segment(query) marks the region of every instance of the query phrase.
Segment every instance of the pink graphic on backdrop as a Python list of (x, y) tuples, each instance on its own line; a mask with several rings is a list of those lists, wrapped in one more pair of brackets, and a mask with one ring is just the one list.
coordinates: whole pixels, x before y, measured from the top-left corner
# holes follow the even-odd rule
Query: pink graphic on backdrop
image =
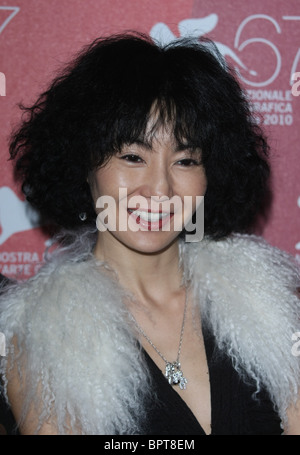
[[(150, 32), (151, 37), (163, 44), (167, 44), (179, 38), (188, 37), (199, 38), (212, 32), (218, 23), (218, 15), (214, 13), (205, 17), (196, 19), (187, 19), (183, 20), (178, 23), (179, 37), (176, 36), (165, 23), (158, 23), (153, 26)], [(256, 72), (247, 68), (235, 52), (226, 45), (216, 41), (215, 44), (218, 50), (223, 57), (230, 57), (238, 65), (251, 74), (257, 75)]]
[[(0, 27), (0, 34), (1, 34), (10, 22), (20, 10), (20, 8), (19, 7), (9, 6), (0, 6), (0, 13), (1, 11), (5, 14), (3, 15), (4, 17), (2, 21), (2, 16), (1, 14)], [(4, 73), (0, 72), (0, 96), (6, 96), (6, 77)]]
[[(233, 49), (229, 46), (221, 42), (214, 40), (216, 46), (223, 57), (228, 57), (232, 59), (237, 66), (238, 73), (241, 80), (251, 86), (258, 87), (266, 86), (272, 83), (276, 78), (280, 71), (282, 63), (281, 55), (279, 49), (272, 41), (260, 36), (255, 36), (242, 40), (242, 36), (247, 32), (247, 26), (255, 21), (262, 21), (269, 22), (277, 33), (281, 34), (281, 28), (278, 22), (271, 16), (264, 14), (254, 14), (248, 16), (239, 24), (234, 38)], [(150, 31), (150, 35), (161, 43), (166, 44), (178, 38), (187, 37), (199, 38), (214, 31), (220, 19), (216, 13), (212, 13), (204, 17), (187, 19), (178, 22), (178, 27), (179, 35), (178, 37), (172, 32), (167, 24), (160, 22), (155, 24)], [(265, 47), (273, 60), (274, 71), (264, 80), (247, 79), (240, 73), (239, 68), (259, 79), (260, 70), (249, 69), (239, 56), (238, 54), (245, 50), (246, 47), (255, 44)], [(291, 79), (300, 57), (300, 48), (299, 48), (292, 65), (291, 72)], [(291, 17), (285, 17), (285, 20), (291, 20)], [(297, 20), (296, 15), (292, 20)]]
[(0, 245), (4, 243), (11, 236), (16, 233), (30, 230), (39, 226), (39, 216), (26, 201), (24, 202), (17, 197), (11, 188), (7, 187), (2, 187), (0, 190), (0, 224), (2, 231), (0, 235)]
[(20, 8), (16, 6), (0, 6), (0, 11), (6, 12), (7, 11), (9, 13), (5, 18), (1, 24), (0, 27), (0, 33), (2, 33), (2, 32), (9, 23), (15, 16), (20, 10)]

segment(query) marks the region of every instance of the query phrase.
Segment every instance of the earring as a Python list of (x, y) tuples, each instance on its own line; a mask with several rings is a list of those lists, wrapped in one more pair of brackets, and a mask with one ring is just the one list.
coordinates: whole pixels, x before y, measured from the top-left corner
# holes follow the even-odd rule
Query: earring
[(79, 214), (79, 218), (81, 221), (85, 221), (87, 219), (87, 215), (86, 212), (82, 212)]

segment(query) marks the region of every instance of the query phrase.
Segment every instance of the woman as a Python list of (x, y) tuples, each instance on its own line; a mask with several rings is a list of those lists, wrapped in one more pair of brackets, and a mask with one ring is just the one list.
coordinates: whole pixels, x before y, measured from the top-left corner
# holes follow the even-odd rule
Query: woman
[[(296, 408), (300, 375), (299, 360), (291, 354), (292, 335), (299, 327), (298, 272), (289, 257), (256, 237), (247, 234), (266, 197), (269, 168), (267, 162), (267, 144), (259, 128), (252, 120), (247, 101), (232, 73), (210, 43), (181, 40), (161, 48), (145, 36), (130, 33), (97, 40), (85, 49), (26, 113), (27, 117), (12, 139), (10, 150), (23, 180), (23, 187), (29, 201), (49, 220), (64, 229), (60, 246), (37, 275), (23, 284), (11, 288), (3, 299), (0, 329), (7, 337), (8, 353), (2, 367), (6, 392), (22, 434), (282, 434), (299, 434), (299, 413)], [(205, 237), (201, 240), (201, 198), (205, 195)], [(197, 229), (189, 237), (191, 223)]]

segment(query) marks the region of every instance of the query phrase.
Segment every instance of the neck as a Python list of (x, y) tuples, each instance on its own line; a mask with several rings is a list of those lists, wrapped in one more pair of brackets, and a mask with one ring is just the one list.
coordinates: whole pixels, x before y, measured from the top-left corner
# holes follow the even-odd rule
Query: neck
[(94, 251), (94, 253), (97, 258), (106, 262), (117, 272), (121, 285), (130, 290), (140, 301), (148, 301), (149, 297), (153, 301), (163, 301), (166, 295), (170, 296), (170, 292), (176, 292), (180, 286), (182, 278), (182, 272), (179, 267), (179, 256), (178, 239), (162, 250), (154, 253), (145, 253), (129, 248), (112, 237), (104, 240), (99, 235)]

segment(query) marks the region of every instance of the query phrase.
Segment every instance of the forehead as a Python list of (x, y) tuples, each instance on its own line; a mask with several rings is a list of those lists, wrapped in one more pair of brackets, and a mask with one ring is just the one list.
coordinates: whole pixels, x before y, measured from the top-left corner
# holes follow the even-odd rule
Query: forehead
[(124, 144), (122, 149), (125, 150), (129, 147), (135, 147), (147, 151), (156, 151), (164, 149), (168, 149), (169, 151), (176, 152), (187, 150), (194, 153), (197, 149), (190, 145), (187, 140), (178, 141), (175, 137), (173, 133), (168, 131), (159, 130), (154, 134), (150, 136), (141, 137), (129, 144)]
[(175, 110), (171, 116), (170, 112), (166, 113), (164, 109), (163, 110), (155, 104), (151, 108), (147, 121), (146, 126), (142, 132), (130, 143), (135, 144), (150, 150), (159, 145), (170, 145), (174, 148), (178, 149), (191, 147), (190, 141), (182, 134), (176, 134), (176, 123)]

